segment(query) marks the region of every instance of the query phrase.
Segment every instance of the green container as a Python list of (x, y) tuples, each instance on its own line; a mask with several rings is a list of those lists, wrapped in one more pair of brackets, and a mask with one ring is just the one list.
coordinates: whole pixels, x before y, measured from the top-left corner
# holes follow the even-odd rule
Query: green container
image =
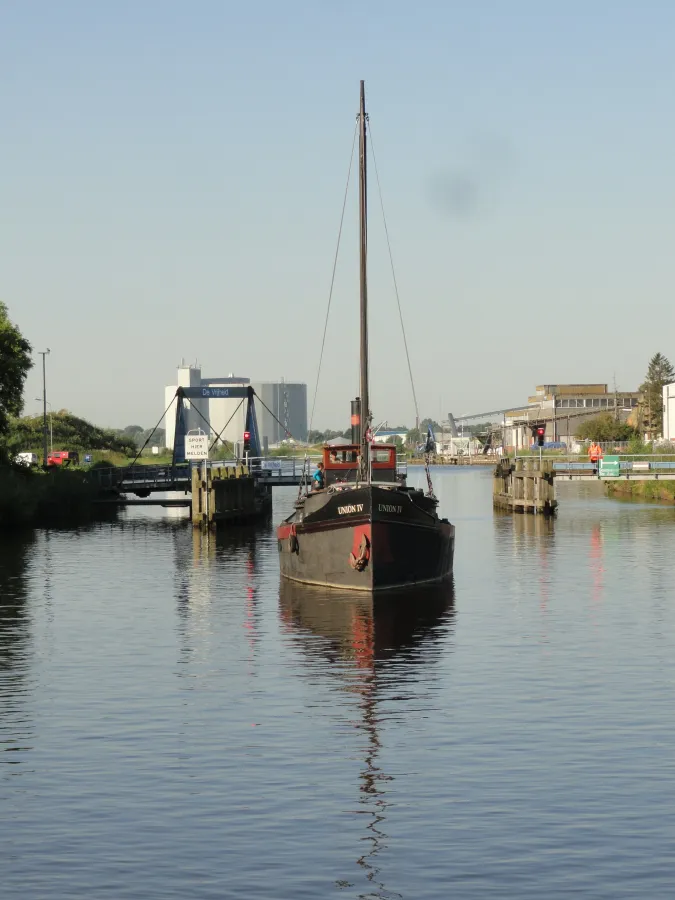
[(599, 461), (599, 475), (602, 477), (616, 477), (620, 476), (620, 457), (611, 455), (605, 457)]

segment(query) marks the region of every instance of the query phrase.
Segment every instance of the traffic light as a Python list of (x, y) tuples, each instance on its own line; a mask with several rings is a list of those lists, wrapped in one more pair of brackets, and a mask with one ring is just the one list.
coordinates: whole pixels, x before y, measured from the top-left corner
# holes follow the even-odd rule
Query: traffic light
[(251, 448), (250, 440), (251, 436), (250, 431), (245, 431), (243, 435), (243, 443), (244, 453), (246, 454), (250, 452)]
[(536, 431), (537, 443), (538, 447), (543, 447), (545, 440), (545, 427), (537, 427)]

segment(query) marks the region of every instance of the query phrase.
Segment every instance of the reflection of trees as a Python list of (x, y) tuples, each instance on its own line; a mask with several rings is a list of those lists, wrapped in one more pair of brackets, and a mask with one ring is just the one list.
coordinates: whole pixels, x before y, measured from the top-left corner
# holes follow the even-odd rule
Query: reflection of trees
[(34, 538), (31, 534), (17, 538), (4, 538), (0, 543), (0, 730), (5, 733), (2, 738), (5, 750), (24, 748), (31, 729), (27, 723), (19, 705), (20, 696), (26, 691), (25, 678), (29, 663), (28, 657), (30, 648), (30, 619), (26, 608), (28, 592), (26, 580), (26, 572)]
[(369, 816), (363, 841), (368, 847), (356, 862), (364, 870), (369, 886), (363, 898), (389, 898), (401, 896), (386, 888), (376, 856), (387, 844), (387, 835), (383, 828), (387, 815), (388, 800), (384, 784), (393, 780), (380, 765), (381, 740), (379, 726), (378, 704), (387, 687), (400, 686), (401, 681), (418, 681), (424, 678), (423, 670), (434, 655), (438, 656), (443, 640), (451, 630), (454, 611), (454, 595), (452, 586), (418, 589), (404, 594), (370, 595), (316, 589), (282, 580), (280, 594), (281, 617), (287, 627), (300, 637), (307, 652), (314, 656), (316, 652), (315, 642), (307, 639), (310, 634), (325, 639), (318, 649), (320, 656), (335, 664), (333, 671), (346, 683), (346, 687), (357, 699), (360, 715), (355, 726), (366, 738), (359, 781), (360, 805)]

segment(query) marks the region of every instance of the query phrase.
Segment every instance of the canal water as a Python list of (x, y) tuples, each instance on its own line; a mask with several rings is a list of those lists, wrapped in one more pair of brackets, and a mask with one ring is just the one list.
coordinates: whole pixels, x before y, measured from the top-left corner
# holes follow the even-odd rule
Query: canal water
[[(1, 543), (0, 558), (0, 843), (2, 897), (50, 898), (252, 898), (556, 898), (672, 897), (675, 879), (675, 509), (610, 501), (588, 486), (561, 488), (558, 521), (492, 514), (490, 472), (451, 468), (434, 474), (443, 512), (458, 525), (454, 587), (387, 602), (280, 585), (273, 524), (209, 536), (195, 533), (179, 515), (133, 509), (116, 522), (71, 532), (40, 532)], [(275, 492), (275, 519), (291, 510), (294, 488)]]

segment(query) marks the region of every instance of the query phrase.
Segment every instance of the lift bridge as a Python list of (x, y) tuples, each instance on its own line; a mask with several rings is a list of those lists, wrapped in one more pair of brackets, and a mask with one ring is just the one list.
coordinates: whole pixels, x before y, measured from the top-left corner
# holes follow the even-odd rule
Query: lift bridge
[[(304, 459), (292, 457), (263, 457), (255, 406), (255, 392), (252, 386), (237, 384), (222, 386), (178, 387), (175, 398), (176, 408), (173, 455), (171, 464), (159, 465), (135, 465), (95, 469), (91, 473), (102, 490), (120, 494), (135, 494), (140, 500), (134, 502), (146, 505), (176, 506), (189, 505), (190, 499), (148, 499), (153, 492), (191, 492), (193, 481), (192, 468), (205, 466), (232, 471), (232, 477), (237, 477), (244, 463), (255, 484), (268, 489), (275, 486), (300, 485), (307, 465)], [(185, 401), (211, 398), (239, 399), (246, 402), (246, 413), (244, 439), (244, 456), (239, 459), (216, 461), (187, 461), (185, 455), (187, 430)], [(214, 433), (212, 444), (225, 443), (209, 424), (209, 429)]]

